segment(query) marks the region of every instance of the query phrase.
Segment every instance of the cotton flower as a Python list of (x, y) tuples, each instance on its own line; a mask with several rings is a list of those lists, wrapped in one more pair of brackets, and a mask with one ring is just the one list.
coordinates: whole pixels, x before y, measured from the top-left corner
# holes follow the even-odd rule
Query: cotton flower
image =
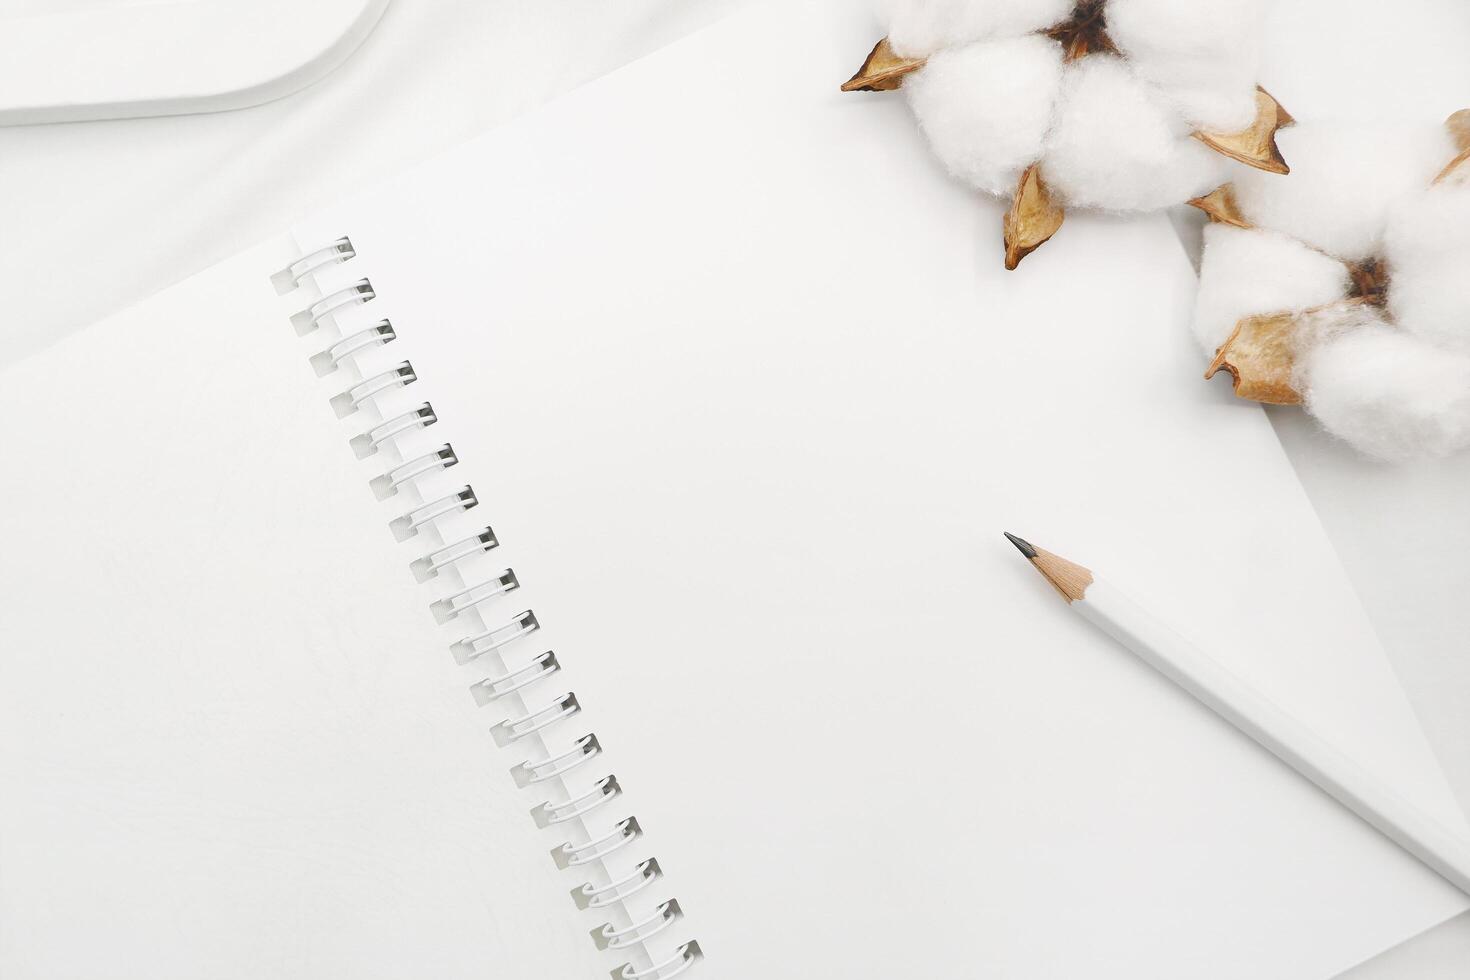
[(1339, 301), (1349, 294), (1352, 281), (1345, 264), (1288, 236), (1264, 229), (1247, 229), (1224, 223), (1211, 223), (1204, 230), (1206, 260), (1196, 298), (1194, 322), (1196, 336), (1205, 350), (1213, 354), (1229, 337), (1242, 317), (1257, 313), (1315, 308)]
[(1004, 227), (1008, 269), (1057, 231), (1069, 206), (1119, 211), (1151, 210), (1181, 203), (1254, 166), (1277, 175), (1288, 170), (1274, 142), (1275, 131), (1292, 120), (1255, 82), (1262, 0), (888, 0), (881, 5), (890, 31), (843, 90), (886, 90), (902, 87), (914, 115), (937, 156), (955, 177), (983, 191), (1013, 199)]
[(1193, 202), (1210, 215), (1194, 321), (1195, 336), (1214, 357), (1209, 373), (1228, 371), (1240, 396), (1263, 402), (1303, 405), (1330, 432), (1370, 456), (1392, 460), (1444, 455), (1470, 445), (1470, 109), (1454, 114), (1443, 127), (1389, 128), (1302, 125), (1284, 140), (1296, 166), (1291, 175), (1267, 182), (1250, 174)]
[(1291, 157), (1295, 180), (1243, 171), (1232, 179), (1240, 210), (1250, 222), (1279, 231), (1345, 261), (1360, 262), (1378, 254), (1388, 211), (1405, 198), (1422, 193), (1455, 152), (1449, 134), (1441, 127), (1401, 127), (1353, 125), (1297, 126), (1280, 134), (1281, 146)]
[(1301, 355), (1295, 374), (1306, 406), (1326, 429), (1368, 455), (1390, 461), (1443, 456), (1470, 445), (1470, 357), (1425, 344), (1386, 322), (1376, 311), (1365, 312), (1356, 324), (1323, 342), (1311, 346)]

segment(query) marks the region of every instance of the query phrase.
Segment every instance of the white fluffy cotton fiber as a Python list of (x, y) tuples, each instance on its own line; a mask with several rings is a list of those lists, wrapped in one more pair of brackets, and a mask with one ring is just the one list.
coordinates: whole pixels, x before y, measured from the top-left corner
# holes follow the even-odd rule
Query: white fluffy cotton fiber
[(1223, 224), (1211, 224), (1204, 229), (1204, 250), (1194, 318), (1194, 331), (1206, 355), (1212, 355), (1228, 339), (1240, 317), (1289, 310), (1308, 309), (1344, 298), (1350, 283), (1345, 265), (1286, 236), (1270, 232), (1243, 229)]
[(1050, 185), (1069, 204), (1116, 210), (1150, 210), (1181, 202), (1211, 190), (1225, 180), (1229, 168), (1225, 159), (1189, 136), (1190, 128), (1152, 88), (1135, 76), (1121, 58), (1093, 54), (1065, 66), (1059, 104), (1043, 158), (1042, 171)]
[(1040, 158), (1062, 77), (1062, 51), (1059, 43), (1035, 34), (947, 48), (938, 52), (903, 87), (909, 103), (935, 153), (954, 176), (992, 194), (1008, 196), (1014, 192), (1023, 169)]
[(1018, 36), (1042, 30), (1065, 19), (1074, 6), (1073, 0), (878, 0), (879, 16), (888, 26), (888, 40), (898, 54), (908, 57), (926, 57), (945, 47), (957, 46), (984, 39)]
[[(1441, 455), (1470, 447), (1470, 184), (1436, 179), (1457, 153), (1445, 127), (1393, 128), (1360, 124), (1351, 127), (1303, 123), (1282, 144), (1294, 168), (1287, 177), (1247, 174), (1235, 180), (1236, 200), (1251, 229), (1218, 223), (1207, 226), (1194, 330), (1208, 353), (1225, 341), (1242, 315), (1293, 312), (1294, 383), (1307, 409), (1330, 432), (1369, 455), (1390, 461)], [(1352, 272), (1377, 262), (1378, 276), (1354, 284)]]
[(1422, 192), (1455, 154), (1449, 134), (1441, 127), (1384, 128), (1357, 124), (1298, 125), (1278, 133), (1278, 143), (1292, 170), (1287, 177), (1243, 168), (1233, 179), (1240, 209), (1252, 224), (1282, 232), (1346, 261), (1360, 261), (1377, 254), (1388, 211), (1408, 195)]
[(1384, 251), (1391, 277), (1387, 307), (1397, 326), (1431, 343), (1470, 354), (1470, 185), (1442, 184), (1399, 202), (1390, 212), (1384, 236)]
[(1264, 0), (1109, 0), (1106, 10), (1109, 35), (1139, 75), (1151, 83), (1176, 107), (1188, 123), (1209, 132), (1234, 132), (1249, 126), (1255, 116), (1255, 88), (1258, 66), (1257, 41), (1263, 26)]
[(1370, 319), (1357, 329), (1344, 332), (1311, 348), (1299, 358), (1295, 380), (1311, 413), (1330, 432), (1371, 456), (1392, 461), (1422, 456), (1443, 456), (1470, 446), (1470, 356), (1438, 350), (1419, 341), (1379, 319)]
[(1427, 180), (1418, 193), (1403, 198), (1387, 213), (1383, 241), (1386, 259), (1395, 267), (1425, 260), (1433, 260), (1446, 253), (1470, 248), (1470, 184), (1446, 182), (1430, 186)]
[[(944, 164), (956, 177), (988, 193), (1010, 198), (1025, 167), (1038, 163), (1044, 184), (1057, 205), (1122, 211), (1151, 210), (1181, 203), (1216, 186), (1246, 166), (1231, 161), (1190, 136), (1195, 131), (1232, 132), (1246, 128), (1255, 119), (1255, 84), (1262, 0), (960, 0), (877, 0), (891, 46), (899, 55), (926, 61), (903, 78), (902, 85), (921, 127)], [(1064, 46), (1072, 60), (1060, 65)]]
[(1470, 252), (1462, 250), (1442, 257), (1393, 270), (1389, 296), (1388, 309), (1400, 329), (1431, 344), (1470, 354)]

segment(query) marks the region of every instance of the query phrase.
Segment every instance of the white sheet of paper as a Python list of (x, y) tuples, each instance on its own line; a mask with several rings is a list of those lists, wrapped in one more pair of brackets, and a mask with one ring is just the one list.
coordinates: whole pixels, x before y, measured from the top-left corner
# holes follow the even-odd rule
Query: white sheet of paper
[(841, 96), (836, 90), (877, 34), (846, 6), (787, 7), (733, 19), (295, 230), (303, 249), (350, 233), (360, 257), (323, 277), (323, 289), (370, 274), (380, 299), (343, 320), (344, 330), (390, 315), (417, 370), (442, 422), (404, 454), (451, 438), (465, 463), (425, 493), (470, 479), (506, 545), (469, 579), (510, 559), (527, 589), (496, 616), (533, 604), (567, 669), (530, 701), (574, 689), (588, 710), (560, 739), (595, 728), (627, 793), (608, 814), (637, 813), (649, 834), (627, 861), (657, 855), (668, 876), (632, 904), (679, 897), (689, 918), (652, 945), (699, 937), (712, 975), (1115, 977), (1325, 977), (1466, 907), (1465, 898), (1074, 617), (999, 535), (1008, 528), (1104, 572), (1443, 821), (1465, 828), (1402, 694), (1262, 413), (1199, 379), (1202, 366), (1185, 329), (1194, 279), (1165, 220), (1076, 216), (1014, 275), (1001, 271), (998, 206), (948, 181), (931, 162), (898, 96)]
[(0, 373), (0, 409), (8, 457), (0, 473), (0, 976), (10, 980), (170, 980), (292, 978), (484, 977), (513, 962), (521, 975), (590, 976), (601, 969), (521, 801), (483, 732), (453, 664), (442, 654), (402, 551), (390, 538), (325, 399), (333, 388), (315, 378), (266, 278), (296, 255), (284, 236), (218, 266)]

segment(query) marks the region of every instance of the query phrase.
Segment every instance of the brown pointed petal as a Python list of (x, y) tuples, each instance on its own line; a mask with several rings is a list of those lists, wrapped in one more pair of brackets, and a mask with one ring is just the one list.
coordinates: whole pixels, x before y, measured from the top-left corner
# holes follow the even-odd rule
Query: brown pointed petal
[(1275, 138), (1277, 131), (1294, 121), (1290, 115), (1269, 93), (1258, 87), (1256, 94), (1257, 115), (1250, 127), (1235, 133), (1194, 132), (1194, 136), (1219, 153), (1258, 169), (1280, 174), (1289, 173), (1289, 169), (1277, 146)]
[(1462, 109), (1448, 117), (1445, 124), (1453, 139), (1457, 149), (1462, 152), (1470, 149), (1470, 109)]
[(902, 58), (894, 52), (886, 37), (876, 44), (856, 74), (841, 86), (841, 91), (885, 91), (900, 88), (904, 76), (922, 67), (927, 59), (920, 58)]
[(1004, 218), (1005, 268), (1013, 271), (1023, 258), (1049, 239), (1062, 225), (1065, 215), (1064, 209), (1054, 200), (1041, 177), (1038, 164), (1032, 164), (1022, 174), (1010, 208)]
[(1436, 184), (1450, 180), (1460, 181), (1470, 178), (1470, 143), (1470, 108), (1455, 112), (1447, 119), (1445, 124), (1459, 152), (1434, 180)]
[(1470, 152), (1469, 148), (1456, 156), (1441, 172), (1435, 179), (1433, 183), (1451, 182), (1462, 182), (1470, 178)]
[(1240, 212), (1232, 183), (1226, 183), (1207, 195), (1186, 202), (1205, 213), (1211, 223), (1222, 223), (1245, 229), (1253, 227)]
[(1243, 317), (1229, 338), (1218, 350), (1204, 377), (1209, 380), (1222, 368), (1231, 375), (1235, 394), (1241, 398), (1268, 404), (1292, 405), (1301, 403), (1301, 397), (1291, 384), (1293, 361), (1292, 335), (1298, 316), (1292, 312)]

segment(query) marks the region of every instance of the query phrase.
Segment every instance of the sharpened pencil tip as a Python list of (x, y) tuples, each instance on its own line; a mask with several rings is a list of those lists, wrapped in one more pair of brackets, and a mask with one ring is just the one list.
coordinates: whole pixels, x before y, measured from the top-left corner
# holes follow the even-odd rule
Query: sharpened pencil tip
[(1029, 542), (1009, 532), (1003, 532), (1004, 536), (1014, 545), (1021, 554), (1029, 560), (1037, 558), (1037, 551)]
[(1094, 581), (1091, 572), (1085, 568), (1042, 549), (1037, 548), (1025, 540), (1008, 532), (1003, 532), (1005, 536), (1029, 561), (1034, 568), (1070, 603), (1084, 598), (1087, 588)]

